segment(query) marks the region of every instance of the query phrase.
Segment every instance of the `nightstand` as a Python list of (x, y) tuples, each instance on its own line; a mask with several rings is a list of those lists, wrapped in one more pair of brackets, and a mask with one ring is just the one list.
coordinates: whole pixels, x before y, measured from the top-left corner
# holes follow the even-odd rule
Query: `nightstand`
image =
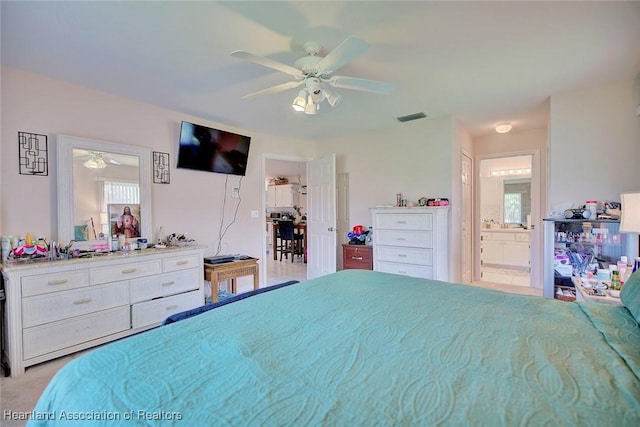
[(356, 269), (373, 270), (373, 265), (372, 246), (343, 244), (343, 269)]

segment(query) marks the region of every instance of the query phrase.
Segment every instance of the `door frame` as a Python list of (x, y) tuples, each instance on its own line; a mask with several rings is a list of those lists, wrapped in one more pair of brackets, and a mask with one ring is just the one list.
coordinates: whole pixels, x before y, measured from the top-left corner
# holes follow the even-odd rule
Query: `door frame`
[(261, 238), (263, 262), (259, 263), (261, 283), (261, 285), (267, 286), (268, 280), (268, 269), (267, 264), (269, 260), (267, 253), (268, 245), (266, 240), (267, 234), (266, 228), (267, 224), (265, 211), (267, 202), (267, 197), (265, 185), (266, 181), (266, 166), (267, 160), (279, 160), (303, 163), (305, 164), (305, 175), (306, 173), (306, 165), (312, 158), (297, 156), (268, 153), (262, 153), (262, 157), (261, 166), (262, 170), (261, 175), (261, 193), (263, 216), (262, 214)]
[(480, 188), (481, 183), (480, 176), (481, 164), (482, 160), (486, 160), (510, 157), (514, 157), (531, 155), (531, 223), (533, 227), (530, 236), (530, 286), (534, 288), (542, 288), (542, 253), (541, 249), (542, 235), (541, 198), (541, 154), (539, 149), (530, 149), (511, 152), (505, 152), (479, 155), (475, 157), (474, 184), (474, 193), (475, 215), (473, 235), (474, 247), (474, 260), (473, 277), (474, 281), (480, 281), (480, 234), (482, 229)]

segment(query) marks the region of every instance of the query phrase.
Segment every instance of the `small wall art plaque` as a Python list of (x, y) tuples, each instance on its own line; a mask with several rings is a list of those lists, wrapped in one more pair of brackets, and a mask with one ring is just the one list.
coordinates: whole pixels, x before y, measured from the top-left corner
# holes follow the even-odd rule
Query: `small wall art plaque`
[(167, 153), (157, 152), (153, 151), (153, 183), (170, 184), (170, 175), (169, 154)]
[(46, 135), (24, 132), (18, 132), (19, 154), (19, 174), (26, 175), (33, 175), (48, 176), (48, 144)]

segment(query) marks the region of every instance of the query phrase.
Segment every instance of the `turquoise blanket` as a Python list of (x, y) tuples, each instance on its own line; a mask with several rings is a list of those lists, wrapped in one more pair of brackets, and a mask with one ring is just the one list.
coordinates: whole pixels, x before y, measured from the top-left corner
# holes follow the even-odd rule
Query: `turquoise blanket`
[(30, 426), (78, 425), (273, 426), (428, 426), (438, 425), (509, 426), (626, 426), (640, 426), (640, 328), (624, 307), (571, 303), (362, 270), (347, 270), (252, 297), (99, 348), (68, 363), (52, 380), (37, 403)]

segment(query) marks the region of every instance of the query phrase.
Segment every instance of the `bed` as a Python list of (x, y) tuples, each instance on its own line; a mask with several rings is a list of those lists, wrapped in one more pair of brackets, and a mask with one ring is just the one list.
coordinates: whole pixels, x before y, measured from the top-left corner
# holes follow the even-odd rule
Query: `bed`
[(531, 296), (515, 295), (468, 286), (362, 270), (349, 270), (263, 292), (104, 346), (72, 360), (57, 373), (43, 392), (32, 414), (31, 426), (77, 425), (274, 426), (419, 426), (423, 425), (640, 426), (640, 275), (634, 275), (622, 291), (628, 306), (608, 306), (596, 303), (570, 303)]

